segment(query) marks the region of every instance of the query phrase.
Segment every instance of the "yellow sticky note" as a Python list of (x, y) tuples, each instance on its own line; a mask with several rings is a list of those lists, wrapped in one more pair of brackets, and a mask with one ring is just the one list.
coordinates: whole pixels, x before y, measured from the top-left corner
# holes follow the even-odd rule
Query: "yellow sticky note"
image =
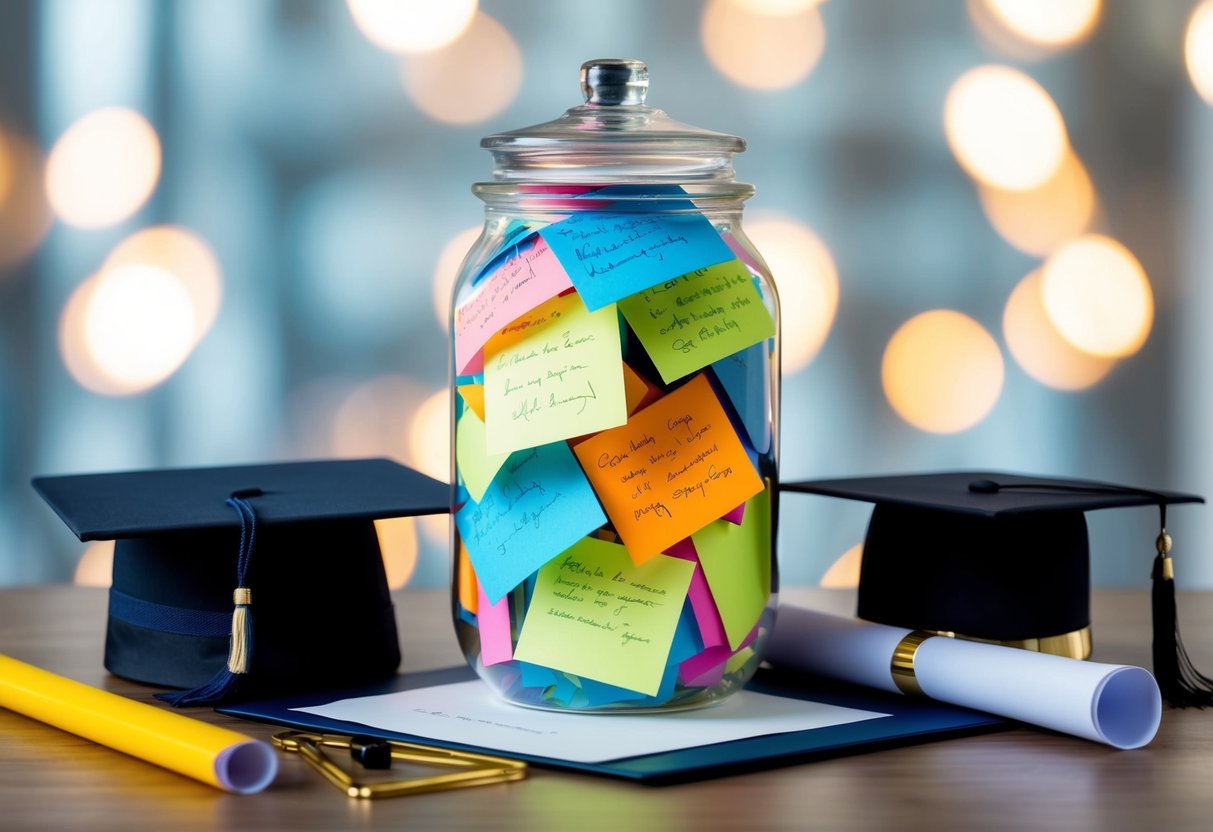
[(730, 647), (735, 650), (743, 643), (760, 617), (769, 599), (771, 588), (771, 522), (770, 491), (764, 490), (748, 501), (741, 525), (736, 525), (725, 520), (716, 520), (691, 536), (711, 592), (716, 602)]
[(507, 453), (578, 436), (622, 424), (627, 420), (618, 319), (613, 303), (590, 313), (575, 292), (553, 299), (509, 324), (485, 346), (484, 391), (488, 450), (493, 453)]
[(654, 696), (659, 689), (694, 567), (690, 562), (661, 555), (640, 566), (634, 565), (624, 546), (586, 537), (539, 569), (530, 607), (514, 654), (514, 658)]
[(480, 502), (485, 492), (496, 474), (508, 458), (510, 454), (490, 454), (486, 448), (485, 425), (470, 408), (461, 415), (456, 426), (455, 447), (456, 462), (459, 474), (468, 492), (476, 502)]
[(459, 602), (464, 609), (473, 614), (478, 613), (478, 603), (479, 597), (478, 582), (465, 546), (460, 542), (458, 549), (458, 562), (456, 566), (457, 583)]
[(484, 388), (482, 384), (465, 384), (458, 385), (456, 389), (468, 407), (479, 417), (481, 421), (485, 421)]
[(763, 484), (706, 377), (702, 374), (631, 417), (626, 425), (601, 432), (573, 448), (610, 520), (636, 563), (642, 563), (732, 510), (763, 489)]

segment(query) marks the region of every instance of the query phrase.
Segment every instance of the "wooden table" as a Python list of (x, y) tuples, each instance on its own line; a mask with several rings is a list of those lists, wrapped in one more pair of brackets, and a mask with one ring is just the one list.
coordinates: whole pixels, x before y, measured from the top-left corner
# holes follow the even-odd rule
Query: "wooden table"
[[(1072, 737), (1027, 728), (961, 739), (954, 739), (682, 785), (656, 787), (533, 767), (527, 781), (370, 802), (347, 799), (295, 757), (284, 758), (278, 779), (265, 793), (248, 796), (231, 795), (0, 709), (0, 830), (361, 829), (485, 829), (563, 832), (728, 829), (893, 829), (958, 830), (1019, 829), (1180, 830), (1213, 828), (1213, 712), (1166, 710), (1157, 738), (1143, 750), (1119, 751)], [(106, 592), (66, 586), (35, 586), (0, 589), (0, 652), (112, 691), (150, 702), (152, 690), (108, 675), (102, 666)], [(407, 589), (396, 597), (405, 672), (448, 666), (461, 661), (448, 618), (445, 592)], [(1097, 660), (1149, 666), (1149, 600), (1145, 591), (1097, 591), (1092, 602)], [(1188, 647), (1202, 669), (1213, 670), (1213, 593), (1181, 596), (1180, 609)], [(842, 613), (852, 610), (852, 595), (824, 590), (786, 591), (782, 600)], [(222, 717), (200, 708), (194, 715), (268, 740), (277, 727)]]

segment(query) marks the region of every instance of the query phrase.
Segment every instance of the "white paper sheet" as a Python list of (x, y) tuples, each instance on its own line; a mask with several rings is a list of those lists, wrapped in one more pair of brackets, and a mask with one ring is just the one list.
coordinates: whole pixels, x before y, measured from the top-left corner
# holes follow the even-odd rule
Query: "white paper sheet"
[[(914, 660), (915, 675), (924, 694), (939, 701), (992, 713), (1126, 749), (1144, 746), (1154, 737), (1161, 719), (1161, 698), (1156, 681), (1150, 672), (1138, 667), (1087, 662), (1024, 650), (935, 636), (921, 643)], [(830, 615), (792, 606), (781, 607), (765, 655), (770, 664), (811, 671), (826, 676), (897, 693), (890, 671), (893, 648), (911, 631)]]
[(886, 714), (743, 691), (717, 705), (686, 711), (637, 715), (543, 711), (524, 708), (504, 702), (479, 680), (345, 700), (295, 710), (409, 735), (469, 745), (509, 754), (524, 754), (582, 763), (596, 763), (759, 736), (827, 727), (882, 717)]

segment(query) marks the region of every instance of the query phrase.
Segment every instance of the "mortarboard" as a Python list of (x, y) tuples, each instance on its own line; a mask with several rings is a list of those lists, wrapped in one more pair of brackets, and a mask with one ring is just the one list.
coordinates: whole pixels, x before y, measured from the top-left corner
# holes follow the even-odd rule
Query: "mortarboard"
[(874, 503), (863, 546), (856, 613), (861, 619), (911, 629), (951, 633), (958, 636), (1082, 658), (1090, 655), (1089, 577), (1089, 545), (1084, 511), (1134, 506), (1158, 506), (1161, 517), (1154, 568), (1154, 666), (1162, 692), (1173, 704), (1213, 704), (1209, 681), (1195, 670), (1182, 647), (1175, 619), (1170, 537), (1166, 532), (1166, 507), (1171, 504), (1205, 502), (1198, 495), (1133, 488), (1103, 482), (998, 473), (962, 471), (782, 483), (783, 491), (817, 494)]
[(385, 458), (142, 471), (35, 478), (32, 485), (82, 541), (116, 539), (104, 663), (113, 674), (153, 685), (195, 690), (161, 696), (175, 705), (208, 704), (250, 695), (351, 685), (392, 676), (400, 661), (395, 619), (373, 519), (448, 512), (450, 487)]

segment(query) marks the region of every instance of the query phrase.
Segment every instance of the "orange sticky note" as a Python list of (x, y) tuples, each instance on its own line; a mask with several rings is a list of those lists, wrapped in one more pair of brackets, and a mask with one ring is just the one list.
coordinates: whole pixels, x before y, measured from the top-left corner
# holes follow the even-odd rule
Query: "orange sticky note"
[(482, 384), (465, 384), (463, 385), (458, 385), (456, 389), (466, 404), (480, 419), (483, 423), (485, 420), (484, 387)]
[(628, 415), (632, 414), (651, 403), (661, 396), (661, 390), (649, 382), (631, 368), (628, 364), (624, 363), (623, 368), (624, 384)]
[(631, 417), (625, 425), (605, 430), (573, 448), (601, 503), (635, 563), (640, 564), (732, 510), (763, 489), (762, 482), (706, 377), (701, 373), (692, 380)]
[(465, 546), (460, 542), (458, 549), (457, 581), (459, 601), (463, 608), (470, 613), (477, 615), (479, 598), (478, 582)]

